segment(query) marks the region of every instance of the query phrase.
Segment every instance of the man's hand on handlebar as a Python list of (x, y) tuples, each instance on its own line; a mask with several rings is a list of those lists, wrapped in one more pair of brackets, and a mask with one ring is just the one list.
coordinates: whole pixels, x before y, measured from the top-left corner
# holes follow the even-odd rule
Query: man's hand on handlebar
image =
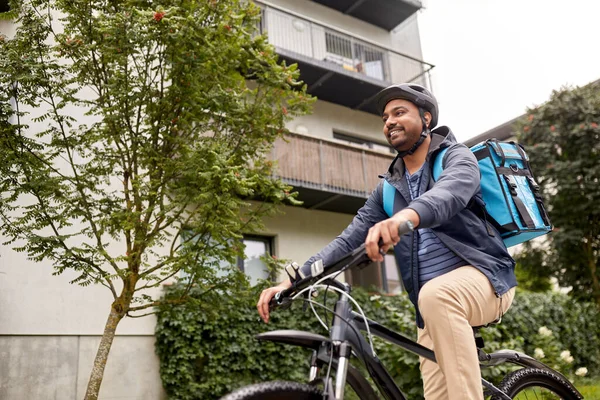
[[(365, 251), (369, 258), (374, 261), (383, 261), (383, 257), (379, 249), (385, 254), (391, 245), (397, 244), (400, 239), (400, 235), (412, 231), (413, 227), (418, 226), (420, 219), (417, 213), (411, 209), (404, 209), (390, 218), (375, 224), (369, 231), (365, 243)], [(278, 293), (291, 287), (293, 283), (287, 279), (276, 286), (263, 290), (258, 301), (257, 306), (258, 311), (261, 318), (266, 324), (269, 320), (269, 305), (274, 296)]]
[(417, 213), (411, 209), (404, 209), (396, 214), (392, 217), (378, 223), (370, 228), (365, 242), (365, 246), (368, 257), (375, 262), (384, 260), (382, 253), (385, 254), (392, 245), (396, 245), (400, 241), (400, 236), (398, 231), (401, 224), (410, 221), (414, 227), (418, 226), (420, 219)]
[(291, 287), (291, 281), (287, 279), (276, 286), (268, 288), (262, 291), (257, 306), (258, 311), (261, 318), (267, 324), (269, 320), (269, 304), (271, 300), (277, 293), (290, 287)]

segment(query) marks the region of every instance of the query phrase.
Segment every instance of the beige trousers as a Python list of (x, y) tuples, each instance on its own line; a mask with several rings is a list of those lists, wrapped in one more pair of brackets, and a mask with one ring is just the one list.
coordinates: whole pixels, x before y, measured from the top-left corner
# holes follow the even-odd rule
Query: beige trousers
[(418, 301), (419, 308), (425, 323), (424, 329), (418, 329), (418, 343), (434, 350), (438, 363), (420, 357), (420, 366), (424, 384), (425, 400), (483, 400), (483, 391), (476, 347), (472, 327), (484, 325), (494, 321), (506, 312), (512, 303), (515, 287), (499, 298), (495, 294), (494, 290), (486, 276), (472, 266), (465, 266), (428, 281), (420, 291)]

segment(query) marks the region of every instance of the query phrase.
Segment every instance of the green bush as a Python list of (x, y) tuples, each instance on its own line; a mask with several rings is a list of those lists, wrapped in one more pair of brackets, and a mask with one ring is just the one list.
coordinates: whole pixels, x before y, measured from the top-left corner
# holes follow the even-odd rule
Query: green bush
[[(200, 297), (201, 289), (195, 288), (192, 295), (198, 299), (189, 306), (162, 310), (158, 315), (156, 334), (156, 348), (160, 359), (162, 382), (171, 400), (216, 399), (238, 387), (252, 383), (277, 379), (307, 381), (310, 350), (268, 342), (259, 342), (253, 338), (257, 333), (278, 329), (300, 329), (327, 335), (309, 310), (303, 313), (300, 302), (288, 310), (273, 313), (269, 325), (260, 322), (255, 305), (262, 287), (243, 286), (227, 291), (209, 291)], [(571, 374), (577, 367), (587, 367), (589, 376), (600, 376), (600, 318), (594, 305), (574, 303), (567, 296), (554, 293), (531, 293), (519, 291), (512, 307), (501, 324), (484, 330), (483, 335), (486, 342), (486, 351), (490, 352), (503, 348), (521, 349), (532, 356), (536, 348), (550, 344), (546, 357), (556, 359), (562, 351), (569, 350), (574, 362), (559, 364), (560, 369), (566, 366), (572, 369), (564, 372)], [(415, 340), (414, 309), (405, 295), (390, 296), (368, 293), (361, 289), (354, 289), (353, 295), (369, 317)], [(378, 356), (402, 389), (411, 398), (422, 399), (422, 388), (417, 356), (387, 344), (375, 338), (375, 349)], [(509, 366), (484, 370), (483, 377), (497, 383)], [(543, 325), (553, 332), (552, 341), (540, 339), (539, 329)], [(177, 294), (177, 286), (168, 291), (167, 296)]]
[[(314, 317), (309, 309), (303, 312), (301, 303), (294, 304), (289, 310), (273, 312), (269, 324), (265, 324), (260, 320), (255, 306), (262, 286), (252, 288), (244, 287), (224, 292), (212, 291), (201, 296), (196, 302), (184, 307), (162, 309), (159, 313), (156, 331), (156, 350), (160, 360), (162, 381), (170, 399), (186, 400), (199, 399), (216, 399), (238, 387), (252, 383), (278, 379), (298, 381), (307, 381), (311, 351), (302, 348), (268, 342), (259, 342), (254, 337), (257, 333), (279, 329), (294, 329), (310, 331), (327, 336), (327, 333)], [(365, 290), (355, 289), (353, 295), (368, 316), (415, 339), (414, 311), (406, 296), (371, 296)], [(375, 339), (375, 347), (378, 355), (405, 392), (416, 398), (423, 397), (417, 356), (392, 348), (380, 340)], [(178, 294), (177, 286), (168, 290), (167, 296)], [(192, 296), (203, 291), (195, 287)]]
[[(545, 327), (551, 331), (555, 339), (550, 346), (557, 346), (556, 352), (570, 351), (574, 361), (568, 365), (558, 365), (561, 372), (571, 375), (578, 367), (586, 367), (591, 375), (596, 376), (600, 375), (600, 311), (595, 304), (576, 302), (571, 298), (563, 294), (553, 292), (539, 293), (531, 293), (523, 291), (518, 291), (513, 305), (498, 328), (502, 337), (522, 337), (524, 344), (524, 349), (526, 353), (533, 356), (536, 348), (540, 348), (546, 352), (539, 328)], [(548, 358), (539, 360), (552, 366), (556, 365), (556, 360), (550, 360)]]

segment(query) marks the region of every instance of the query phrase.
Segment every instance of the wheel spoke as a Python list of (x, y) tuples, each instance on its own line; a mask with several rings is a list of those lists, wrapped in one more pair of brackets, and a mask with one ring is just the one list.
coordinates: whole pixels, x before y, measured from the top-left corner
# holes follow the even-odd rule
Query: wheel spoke
[(556, 394), (552, 391), (545, 388), (539, 387), (529, 387), (524, 389), (515, 395), (512, 399), (523, 400), (534, 400), (532, 399), (541, 400), (559, 400), (562, 398)]

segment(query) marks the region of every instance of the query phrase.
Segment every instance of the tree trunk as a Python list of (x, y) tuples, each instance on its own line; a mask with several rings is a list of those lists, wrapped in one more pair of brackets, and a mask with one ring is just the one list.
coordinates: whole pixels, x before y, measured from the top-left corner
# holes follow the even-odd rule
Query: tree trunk
[(96, 356), (89, 380), (84, 400), (97, 400), (104, 373), (107, 360), (114, 338), (117, 326), (123, 317), (125, 313), (117, 311), (123, 307), (121, 307), (117, 299), (111, 306), (111, 310), (106, 323), (104, 331)]

